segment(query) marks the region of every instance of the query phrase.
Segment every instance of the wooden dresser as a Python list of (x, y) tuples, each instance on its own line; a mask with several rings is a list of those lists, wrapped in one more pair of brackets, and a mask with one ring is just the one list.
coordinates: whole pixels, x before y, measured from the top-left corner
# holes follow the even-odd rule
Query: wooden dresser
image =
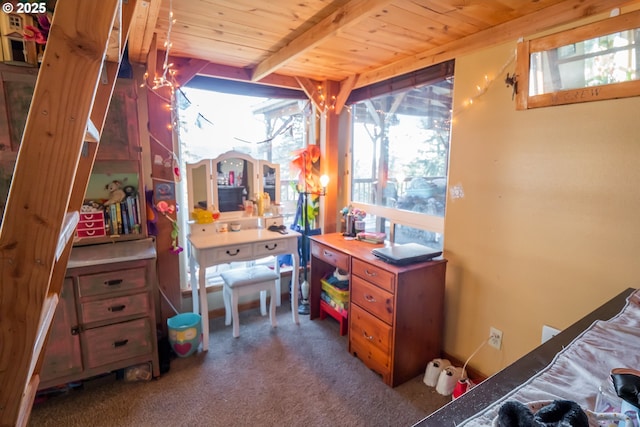
[(349, 273), (350, 302), (348, 316), (349, 352), (361, 359), (369, 368), (380, 374), (387, 385), (394, 387), (424, 372), (429, 361), (441, 355), (444, 310), (444, 296), (446, 261), (442, 259), (405, 266), (396, 266), (381, 261), (371, 253), (372, 248), (384, 246), (346, 239), (339, 233), (311, 236), (310, 318), (315, 320), (320, 314), (321, 279), (332, 274), (337, 267)]
[(150, 363), (152, 376), (160, 376), (156, 334), (156, 305), (157, 291), (155, 267), (156, 254), (154, 242), (150, 239), (138, 240), (72, 248), (60, 299), (53, 322), (42, 365), (40, 389), (79, 380), (142, 363)]

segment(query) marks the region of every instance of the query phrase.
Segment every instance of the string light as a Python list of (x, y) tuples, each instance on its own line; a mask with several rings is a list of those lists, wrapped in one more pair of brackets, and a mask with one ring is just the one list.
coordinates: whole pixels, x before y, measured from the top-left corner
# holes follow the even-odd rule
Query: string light
[[(175, 70), (171, 70), (174, 64), (169, 62), (170, 51), (172, 47), (171, 36), (173, 25), (176, 21), (174, 18), (173, 7), (173, 1), (169, 0), (169, 19), (166, 39), (164, 44), (165, 50), (165, 55), (162, 68), (163, 72), (161, 76), (154, 78), (152, 89), (158, 89), (162, 87), (170, 87), (173, 96), (174, 89), (177, 85), (175, 83)], [(170, 78), (167, 77), (168, 74)]]
[[(508, 67), (515, 61), (516, 57), (515, 50), (496, 74), (495, 77), (491, 78), (485, 74), (482, 85), (476, 85), (477, 94), (469, 98), (465, 99), (462, 103), (462, 107), (465, 108), (472, 106), (476, 100), (485, 94), (493, 84), (495, 82), (496, 78), (502, 76)], [(454, 114), (457, 115), (462, 109), (453, 109), (458, 112)]]

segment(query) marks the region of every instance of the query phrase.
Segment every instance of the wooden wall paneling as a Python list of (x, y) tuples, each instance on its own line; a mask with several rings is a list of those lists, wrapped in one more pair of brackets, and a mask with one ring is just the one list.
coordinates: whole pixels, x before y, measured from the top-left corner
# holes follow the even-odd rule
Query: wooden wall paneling
[(0, 102), (1, 105), (0, 110), (0, 151), (18, 151), (31, 102), (37, 76), (38, 72), (37, 68), (20, 67), (0, 64)]

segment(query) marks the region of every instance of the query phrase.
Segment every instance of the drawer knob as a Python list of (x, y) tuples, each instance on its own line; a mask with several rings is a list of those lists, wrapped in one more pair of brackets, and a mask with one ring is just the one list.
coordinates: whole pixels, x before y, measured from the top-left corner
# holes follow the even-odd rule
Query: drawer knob
[(333, 257), (333, 253), (332, 253), (328, 251), (324, 250), (323, 252), (324, 256), (329, 257), (329, 258)]
[(107, 286), (115, 286), (120, 285), (123, 281), (123, 279), (111, 279), (113, 280), (108, 280), (104, 281), (104, 284)]
[(236, 249), (234, 253), (230, 253), (232, 252), (229, 250), (226, 251), (226, 254), (230, 256), (235, 256), (239, 254), (240, 250), (241, 249)]
[(375, 271), (370, 271), (367, 269), (365, 269), (365, 274), (367, 274), (369, 276), (374, 277), (372, 276), (377, 276), (377, 272)]
[(374, 337), (367, 334), (366, 331), (363, 330), (363, 335), (367, 340), (371, 341), (375, 338)]
[(127, 344), (128, 343), (128, 339), (124, 339), (124, 340), (115, 341), (113, 344), (113, 346), (117, 348), (117, 347), (121, 347)]
[(123, 305), (112, 306), (108, 308), (108, 311), (115, 312), (123, 311), (126, 307), (126, 305), (122, 304)]
[(365, 294), (364, 297), (367, 302), (373, 303), (377, 302), (375, 298), (371, 295)]
[(269, 250), (273, 250), (277, 248), (277, 243), (274, 243), (273, 246), (271, 246), (268, 244), (265, 245), (265, 249)]

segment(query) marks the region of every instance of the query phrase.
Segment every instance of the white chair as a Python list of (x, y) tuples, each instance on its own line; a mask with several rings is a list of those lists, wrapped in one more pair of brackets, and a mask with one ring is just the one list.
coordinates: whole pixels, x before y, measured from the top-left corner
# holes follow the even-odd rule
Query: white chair
[(233, 337), (239, 337), (239, 324), (238, 305), (239, 297), (245, 295), (260, 292), (261, 315), (266, 315), (266, 292), (270, 291), (270, 310), (269, 314), (272, 327), (277, 327), (276, 314), (276, 280), (279, 278), (277, 273), (263, 265), (257, 265), (252, 267), (240, 269), (234, 269), (228, 270), (220, 274), (224, 282), (223, 289), (223, 299), (225, 307), (225, 325), (233, 324)]

